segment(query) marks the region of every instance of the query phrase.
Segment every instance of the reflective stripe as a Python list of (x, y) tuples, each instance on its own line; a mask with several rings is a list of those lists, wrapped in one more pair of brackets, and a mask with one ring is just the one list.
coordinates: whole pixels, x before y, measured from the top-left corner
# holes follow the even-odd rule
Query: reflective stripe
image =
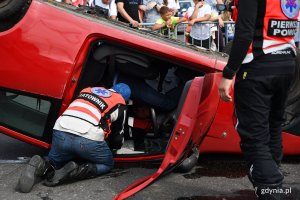
[(119, 115), (119, 109), (117, 109), (110, 114), (110, 118), (112, 122), (116, 121)]
[[(297, 14), (299, 10), (299, 1), (292, 1), (296, 4), (295, 8), (283, 6), (286, 2), (282, 1), (284, 0), (279, 1), (269, 0), (259, 1), (259, 6), (263, 6), (264, 9), (259, 10), (258, 17), (256, 20), (257, 27), (255, 28), (251, 46), (249, 48), (247, 54), (242, 63), (248, 63), (252, 61), (256, 55), (259, 56), (265, 54), (269, 54), (273, 52), (291, 48), (294, 52), (296, 56), (296, 50), (295, 43), (293, 39), (294, 38), (293, 34), (295, 30), (297, 21)], [(257, 48), (253, 49), (253, 44)]]
[(78, 111), (74, 110), (68, 110), (70, 109), (66, 110), (63, 114), (64, 115), (77, 117), (81, 119), (83, 119), (91, 123), (96, 126), (98, 125), (100, 120), (98, 121), (94, 118), (90, 116), (90, 115), (83, 112)]
[(94, 114), (87, 109), (83, 107), (74, 106), (72, 107), (71, 107), (67, 110), (71, 110), (80, 112), (90, 115), (94, 120), (99, 122), (101, 118), (97, 118)]
[(250, 53), (246, 55), (242, 63), (244, 64), (247, 63), (251, 62), (254, 58), (253, 53)]
[[(103, 113), (102, 111), (101, 113), (101, 107), (100, 109), (96, 101), (90, 101), (87, 99), (81, 98), (79, 94), (79, 96), (76, 100), (72, 102), (63, 114), (63, 115), (78, 118), (88, 122), (94, 125), (94, 126), (98, 126), (100, 123), (101, 118), (105, 116), (108, 112), (117, 105), (119, 104), (124, 105), (126, 105), (124, 100), (122, 96), (119, 94), (112, 91), (112, 96), (108, 98), (102, 98), (101, 96), (97, 97), (91, 92), (91, 88), (87, 88), (82, 90), (80, 94), (88, 94), (86, 95), (92, 94), (91, 96), (95, 98), (95, 99), (101, 101), (105, 102), (106, 108)], [(108, 119), (102, 118), (104, 119), (102, 123), (107, 123), (103, 125), (100, 127), (102, 128), (106, 137), (110, 133), (110, 129), (111, 121), (110, 116), (106, 116), (108, 117)], [(115, 111), (113, 117), (115, 119), (118, 115), (118, 111)]]
[(280, 42), (272, 40), (264, 40), (263, 43), (263, 47), (264, 51), (267, 49), (277, 48), (276, 49), (275, 51), (282, 50), (290, 47), (291, 48), (295, 51), (296, 48), (294, 40), (290, 40), (287, 44), (287, 42)]
[(134, 118), (132, 117), (128, 117), (128, 126), (133, 127), (134, 122)]
[(291, 48), (296, 56), (296, 51), (295, 46), (293, 46), (290, 44), (282, 44), (284, 45), (277, 46), (269, 47), (265, 49), (264, 48), (264, 53), (266, 54), (281, 50), (288, 49), (286, 48)]
[[(291, 39), (290, 43), (284, 43), (271, 40), (264, 40), (263, 44), (264, 46), (263, 52), (266, 54), (268, 54), (276, 51), (283, 50), (289, 48), (291, 48), (294, 52), (296, 56), (296, 47), (293, 39), (292, 41)], [(248, 53), (244, 59), (242, 63), (244, 64), (247, 63), (251, 62), (254, 58), (253, 53)]]
[(81, 107), (85, 108), (91, 112), (98, 120), (99, 117), (99, 119), (101, 118), (101, 114), (99, 110), (92, 104), (89, 102), (79, 99), (77, 100), (76, 100), (72, 103), (70, 105), (68, 109), (76, 106), (77, 107)]
[(283, 44), (283, 42), (282, 41), (270, 40), (263, 40), (263, 48), (268, 48), (270, 46)]

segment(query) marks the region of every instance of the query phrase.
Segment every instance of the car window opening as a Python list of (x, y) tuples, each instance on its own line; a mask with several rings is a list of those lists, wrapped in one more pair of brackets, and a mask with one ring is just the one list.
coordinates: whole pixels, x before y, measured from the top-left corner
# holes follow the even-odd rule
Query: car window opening
[(97, 42), (92, 46), (89, 54), (75, 92), (74, 97), (84, 88), (90, 86), (99, 86), (110, 87), (117, 83), (123, 82), (129, 85), (132, 91), (131, 99), (128, 105), (127, 119), (125, 123), (125, 142), (121, 149), (115, 151), (115, 156), (124, 156), (130, 154), (139, 154), (143, 155), (164, 153), (181, 108), (183, 104), (190, 85), (193, 78), (199, 76), (204, 76), (204, 72), (189, 69), (188, 66), (183, 66), (169, 61), (127, 48), (105, 42)]
[(32, 137), (40, 139), (44, 137), (49, 137), (44, 133), (48, 131), (47, 123), (52, 104), (51, 100), (47, 99), (42, 99), (42, 97), (36, 96), (32, 96), (26, 93), (21, 93), (18, 91), (8, 91), (4, 89), (0, 89), (0, 113), (1, 111), (0, 120), (0, 124), (8, 127), (14, 130), (19, 131), (28, 135)]

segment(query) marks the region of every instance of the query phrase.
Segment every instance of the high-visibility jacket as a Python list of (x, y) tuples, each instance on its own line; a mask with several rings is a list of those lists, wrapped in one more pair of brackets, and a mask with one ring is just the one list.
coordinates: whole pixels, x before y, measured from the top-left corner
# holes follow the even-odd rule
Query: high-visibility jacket
[(290, 48), (296, 53), (296, 48), (295, 43), (293, 39), (296, 32), (297, 26), (297, 20), (299, 12), (299, 4), (298, 0), (259, 0), (258, 11), (255, 30), (253, 40), (248, 51), (243, 63), (248, 63), (252, 61), (256, 57), (273, 52)]
[(69, 106), (64, 112), (61, 116), (69, 116), (81, 119), (90, 123), (96, 126), (100, 126), (104, 131), (105, 139), (110, 132), (110, 127), (111, 123), (110, 116), (111, 112), (114, 111), (117, 106), (122, 105), (126, 105), (124, 98), (118, 93), (112, 90), (109, 90), (102, 87), (96, 87), (90, 88), (90, 87), (82, 90), (78, 96)]

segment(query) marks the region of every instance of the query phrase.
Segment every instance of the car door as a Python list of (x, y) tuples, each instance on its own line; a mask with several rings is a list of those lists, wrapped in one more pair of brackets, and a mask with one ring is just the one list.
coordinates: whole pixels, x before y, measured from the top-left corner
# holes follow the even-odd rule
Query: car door
[(163, 160), (161, 165), (155, 173), (134, 183), (121, 192), (118, 196), (115, 197), (116, 200), (128, 198), (130, 196), (136, 193), (155, 181), (160, 177), (170, 172), (182, 163), (183, 160), (187, 158), (189, 154), (199, 146), (208, 131), (216, 112), (219, 103), (218, 84), (221, 78), (221, 73), (207, 74), (203, 77), (197, 77), (185, 85), (178, 107), (177, 113), (175, 117), (177, 122), (174, 128)]
[(51, 135), (54, 122), (57, 117), (59, 110), (61, 104), (59, 100), (40, 95), (33, 94), (17, 90), (12, 90), (4, 88), (0, 88), (0, 132), (28, 143), (41, 147), (45, 148), (49, 148), (49, 144), (51, 139)]

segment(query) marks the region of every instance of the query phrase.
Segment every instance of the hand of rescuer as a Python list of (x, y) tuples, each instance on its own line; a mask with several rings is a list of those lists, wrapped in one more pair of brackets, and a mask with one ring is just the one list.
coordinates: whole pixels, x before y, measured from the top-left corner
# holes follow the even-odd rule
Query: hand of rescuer
[(231, 102), (232, 100), (232, 98), (230, 94), (232, 85), (232, 79), (228, 79), (223, 77), (219, 85), (219, 93), (222, 100), (226, 102)]

